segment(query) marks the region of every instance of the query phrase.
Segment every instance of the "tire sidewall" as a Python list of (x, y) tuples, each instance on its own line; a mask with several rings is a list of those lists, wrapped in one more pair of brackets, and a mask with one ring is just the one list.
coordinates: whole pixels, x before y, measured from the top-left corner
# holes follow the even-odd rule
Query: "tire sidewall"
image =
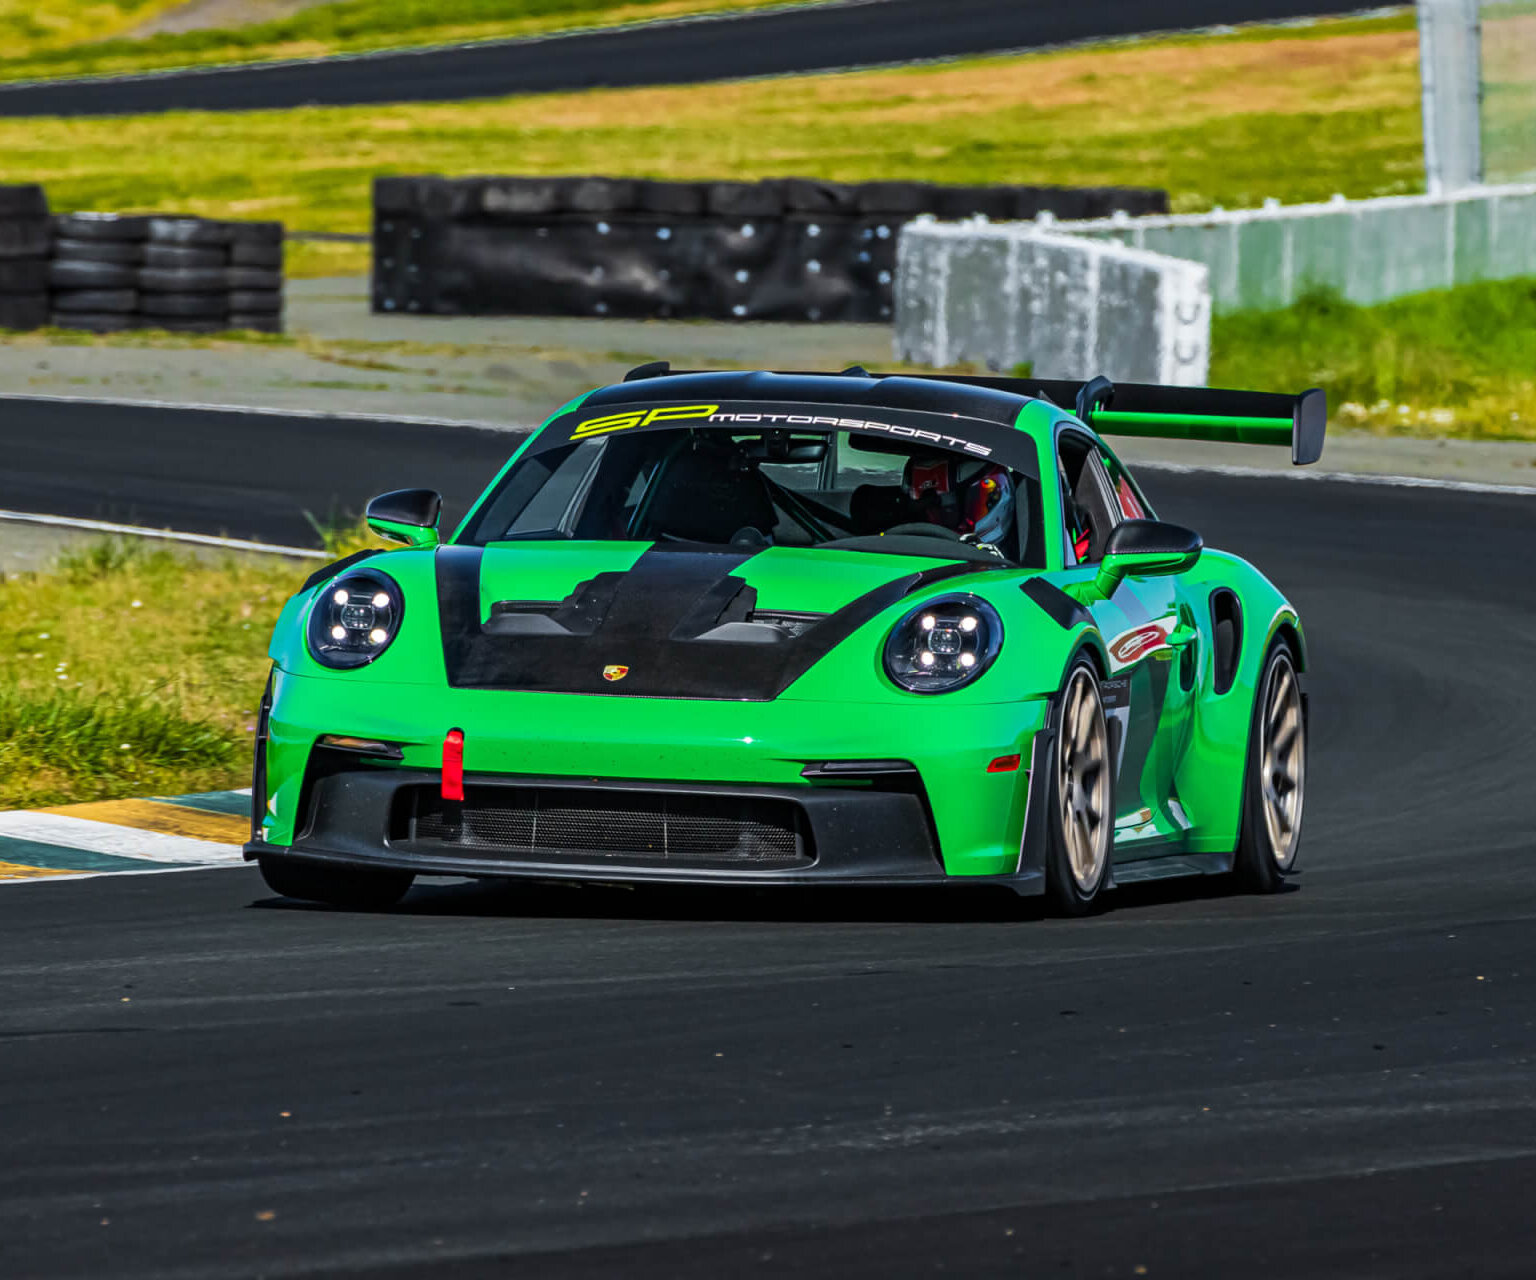
[(1106, 788), (1105, 821), (1110, 824), (1109, 848), (1097, 881), (1089, 892), (1080, 888), (1073, 873), (1061, 821), (1061, 753), (1065, 746), (1065, 715), (1068, 693), (1078, 673), (1086, 672), (1093, 686), (1108, 745), (1108, 724), (1104, 711), (1100, 678), (1096, 666), (1086, 653), (1079, 653), (1068, 666), (1052, 713), (1055, 723), (1055, 738), (1050, 756), (1050, 778), (1046, 792), (1049, 802), (1047, 829), (1048, 846), (1046, 860), (1048, 895), (1060, 913), (1073, 916), (1089, 914), (1102, 906), (1102, 893), (1109, 882), (1113, 855), (1113, 826), (1115, 810), (1115, 782), (1112, 756), (1106, 749)]
[[(1240, 834), (1233, 869), (1240, 883), (1252, 892), (1275, 893), (1297, 869), (1300, 859), (1300, 835), (1289, 865), (1282, 868), (1275, 856), (1263, 810), (1262, 757), (1263, 715), (1275, 668), (1283, 659), (1291, 668), (1293, 679), (1301, 680), (1289, 643), (1277, 637), (1267, 652), (1256, 687), (1250, 721), (1249, 744), (1243, 782), (1243, 797)], [(1304, 766), (1307, 728), (1304, 701), (1300, 730), (1302, 737)], [(1304, 802), (1301, 818), (1304, 823)]]

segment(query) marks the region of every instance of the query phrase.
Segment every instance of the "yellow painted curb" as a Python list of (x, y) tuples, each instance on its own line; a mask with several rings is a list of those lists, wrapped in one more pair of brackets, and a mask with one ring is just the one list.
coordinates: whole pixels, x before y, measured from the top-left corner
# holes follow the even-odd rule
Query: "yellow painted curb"
[(230, 845), (242, 845), (249, 837), (249, 821), (243, 818), (138, 799), (86, 803), (41, 810), (45, 812), (120, 826)]

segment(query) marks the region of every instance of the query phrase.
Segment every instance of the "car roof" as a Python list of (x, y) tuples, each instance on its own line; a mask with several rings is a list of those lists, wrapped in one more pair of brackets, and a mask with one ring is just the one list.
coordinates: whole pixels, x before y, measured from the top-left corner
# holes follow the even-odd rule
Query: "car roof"
[(1009, 427), (1015, 426), (1030, 397), (994, 388), (928, 378), (871, 375), (859, 370), (841, 374), (789, 373), (758, 371), (692, 372), (643, 377), (602, 388), (585, 398), (582, 408), (693, 400), (796, 402), (956, 414)]

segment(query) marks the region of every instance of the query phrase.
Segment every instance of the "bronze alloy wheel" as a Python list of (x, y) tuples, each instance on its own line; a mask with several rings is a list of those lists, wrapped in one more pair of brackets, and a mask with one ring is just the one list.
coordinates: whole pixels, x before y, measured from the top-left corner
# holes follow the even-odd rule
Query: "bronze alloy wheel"
[(1058, 779), (1059, 821), (1067, 865), (1079, 895), (1091, 900), (1104, 878), (1110, 851), (1108, 736), (1101, 696), (1091, 670), (1084, 664), (1074, 670), (1066, 686), (1058, 750)]
[(1300, 836), (1305, 780), (1305, 737), (1299, 681), (1288, 653), (1281, 649), (1267, 668), (1258, 750), (1261, 770), (1260, 787), (1262, 811), (1272, 857), (1279, 871), (1288, 872), (1295, 862)]

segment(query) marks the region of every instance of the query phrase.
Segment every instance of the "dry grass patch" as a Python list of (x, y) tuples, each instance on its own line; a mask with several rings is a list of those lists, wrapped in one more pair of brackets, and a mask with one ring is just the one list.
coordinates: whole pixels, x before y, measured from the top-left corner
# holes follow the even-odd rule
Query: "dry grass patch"
[[(711, 85), (513, 98), (482, 102), (249, 113), (177, 113), (141, 117), (0, 121), (0, 171), (47, 182), (57, 208), (178, 209), (214, 216), (273, 217), (305, 230), (366, 231), (372, 180), (377, 174), (616, 173), (672, 179), (743, 178), (796, 174), (846, 181), (885, 179), (1162, 186), (1180, 209), (1252, 205), (1271, 195), (1287, 201), (1402, 193), (1422, 186), (1422, 152), (1414, 39), (1397, 17), (1118, 45), (892, 70)], [(362, 246), (305, 244), (290, 250), (294, 274), (326, 274), (362, 266)]]

